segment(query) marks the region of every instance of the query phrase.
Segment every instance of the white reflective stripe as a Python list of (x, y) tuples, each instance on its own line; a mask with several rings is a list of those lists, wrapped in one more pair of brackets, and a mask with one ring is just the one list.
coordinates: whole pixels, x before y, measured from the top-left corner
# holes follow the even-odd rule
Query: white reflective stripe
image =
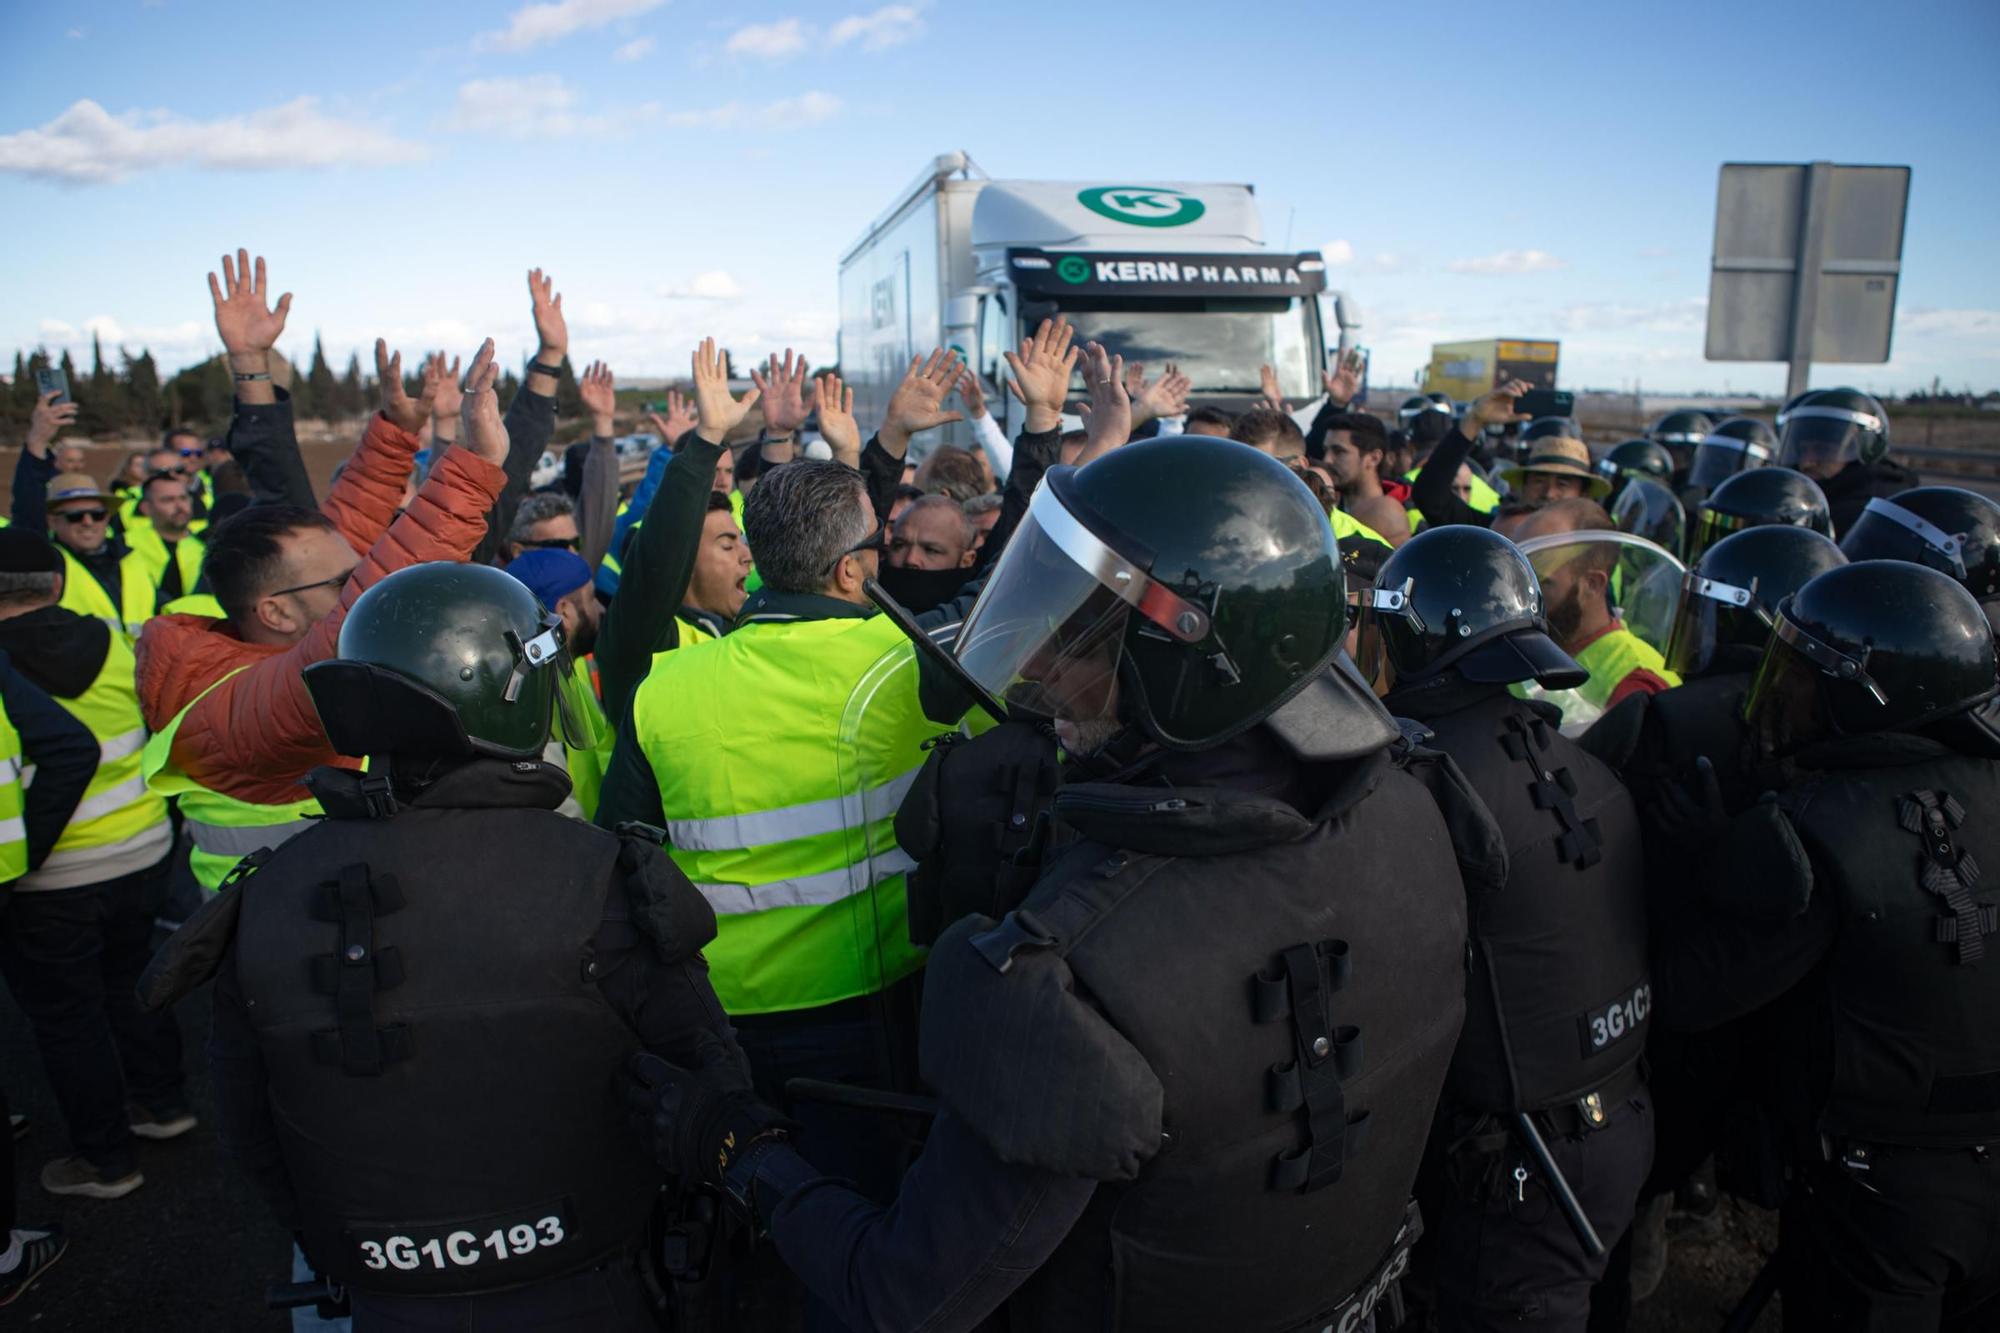
[(1751, 457), (1767, 460), (1771, 457), (1771, 450), (1765, 444), (1725, 435), (1711, 435), (1701, 440), (1702, 447), (1711, 447), (1743, 452)]
[(24, 819), (20, 817), (0, 819), (0, 845), (26, 842), (26, 829)]
[(1905, 528), (1926, 544), (1951, 560), (1954, 564), (1957, 575), (1962, 579), (1966, 575), (1960, 538), (1944, 531), (1915, 513), (1887, 499), (1876, 497), (1870, 499), (1864, 509), (1864, 514), (1872, 514)]
[(21, 779), (24, 771), (20, 756), (16, 755), (0, 759), (0, 785)]
[(70, 818), (70, 824), (81, 823), (113, 813), (135, 803), (147, 794), (147, 785), (142, 775), (134, 775), (131, 779), (89, 797), (78, 804)]
[(100, 745), (100, 763), (108, 764), (140, 752), (148, 741), (148, 733), (141, 727), (105, 741)]
[[(698, 883), (694, 884), (718, 916), (745, 915), (777, 907), (820, 906), (840, 902), (913, 867), (917, 863), (898, 849), (863, 863), (814, 875), (755, 885), (720, 883)], [(862, 867), (872, 865), (874, 872), (872, 882)]]
[(317, 821), (306, 819), (299, 819), (267, 825), (245, 826), (240, 827), (209, 824), (190, 818), (184, 818), (185, 827), (199, 850), (210, 855), (229, 857), (242, 857), (263, 848), (277, 846), (309, 828)]
[(1827, 419), (1845, 421), (1870, 431), (1879, 432), (1883, 430), (1883, 422), (1875, 415), (1842, 408), (1822, 406), (1807, 406), (1793, 409), (1785, 415), (1784, 420), (1805, 419)]
[(671, 847), (687, 851), (722, 851), (751, 849), (856, 828), (893, 814), (917, 776), (920, 766), (884, 784), (864, 792), (765, 811), (703, 819), (669, 820), (667, 826)]

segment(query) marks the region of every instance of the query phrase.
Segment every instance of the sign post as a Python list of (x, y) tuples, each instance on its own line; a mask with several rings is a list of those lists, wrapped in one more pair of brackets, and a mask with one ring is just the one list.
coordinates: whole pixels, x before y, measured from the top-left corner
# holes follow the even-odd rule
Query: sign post
[(1822, 161), (1808, 164), (1723, 164), (1719, 184), (1706, 343), (1708, 361), (1788, 361), (1787, 397), (1805, 391), (1812, 362), (1882, 363), (1888, 359), (1904, 234), (1910, 167), (1848, 166)]

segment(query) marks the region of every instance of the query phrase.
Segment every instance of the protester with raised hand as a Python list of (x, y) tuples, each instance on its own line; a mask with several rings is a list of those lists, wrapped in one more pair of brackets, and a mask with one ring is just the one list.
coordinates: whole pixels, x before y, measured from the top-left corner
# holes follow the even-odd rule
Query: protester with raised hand
[(1193, 382), (1171, 362), (1157, 378), (1147, 380), (1141, 363), (1126, 363), (1125, 386), (1131, 405), (1131, 421), (1135, 435), (1151, 423), (1159, 422), (1156, 433), (1165, 434), (1179, 433), (1178, 421), (1187, 411), (1186, 399)]
[(619, 467), (615, 443), (616, 381), (610, 368), (600, 360), (588, 366), (578, 382), (580, 396), (593, 421), (591, 439), (571, 448), (586, 450), (582, 471), (582, 486), (576, 498), (575, 519), (579, 537), (578, 553), (594, 571), (610, 548), (618, 509)]
[(1123, 357), (1109, 355), (1101, 343), (1091, 342), (1084, 348), (1083, 369), (1091, 410), (1086, 420), (1087, 441), (1075, 464), (1080, 467), (1129, 441), (1132, 430), (1132, 410), (1125, 383)]
[(854, 393), (837, 372), (827, 372), (816, 381), (814, 392), (814, 411), (822, 438), (826, 441), (832, 454), (833, 460), (858, 469), (862, 447), (858, 424), (853, 413)]
[(754, 387), (739, 399), (729, 391), (726, 360), (712, 337), (704, 339), (692, 355), (696, 423), (694, 429), (682, 436), (661, 474), (658, 489), (623, 558), (618, 596), (602, 620), (595, 653), (604, 712), (614, 730), (624, 723), (632, 692), (653, 664), (655, 654), (715, 637), (714, 631), (732, 621), (741, 604), (740, 582), (723, 579), (704, 601), (719, 602), (735, 593), (736, 605), (687, 605), (690, 584), (704, 550), (729, 545), (728, 559), (735, 556), (735, 520), (727, 508), (712, 511), (708, 506), (718, 460), (727, 454), (726, 441), (760, 399), (762, 391)]
[(977, 371), (968, 367), (958, 384), (957, 389), (976, 442), (986, 459), (997, 486), (1006, 481), (1012, 462), (1012, 446), (988, 409), (984, 389)]
[(471, 366), (461, 445), (445, 450), (407, 511), (390, 523), (423, 425), (440, 389), (437, 361), (426, 367), (423, 392), (413, 401), (404, 390), (400, 360), (377, 341), (382, 405), (322, 511), (283, 505), (255, 505), (208, 530), (205, 574), (226, 616), (164, 615), (149, 622), (137, 645), (137, 685), (147, 724), (155, 733), (145, 752), (144, 773), (156, 792), (177, 796), (195, 846), (193, 869), (205, 888), (215, 889), (241, 856), (292, 836), (319, 810), (299, 782), (312, 766), (345, 762), (336, 757), (299, 676), (305, 665), (331, 657), (345, 610), (368, 586), (395, 569), (430, 560), (465, 560), (482, 537), (484, 520), (504, 484), (509, 439), (491, 390), (498, 374), (489, 339)]
[(1460, 522), (1490, 527), (1494, 515), (1480, 511), (1454, 492), (1453, 483), (1483, 430), (1489, 425), (1529, 421), (1529, 416), (1515, 412), (1515, 400), (1531, 387), (1525, 380), (1509, 380), (1473, 402), (1451, 430), (1434, 447), (1413, 482), (1408, 508), (1421, 512), (1428, 527)]
[(1340, 356), (1335, 370), (1320, 372), (1325, 394), (1305, 431), (1308, 458), (1318, 459), (1323, 456), (1325, 438), (1332, 417), (1348, 411), (1359, 394), (1367, 363), (1358, 349), (1351, 349)]
[(270, 304), (265, 259), (239, 248), (234, 261), (226, 253), (221, 259), (221, 277), (212, 271), (208, 276), (216, 327), (235, 385), (233, 413), (222, 452), (242, 466), (256, 500), (310, 508), (316, 503), (313, 488), (298, 447), (291, 396), (271, 379), (272, 349), (284, 331), (293, 295), (287, 291)]
[(487, 521), (487, 531), (473, 555), (478, 562), (491, 563), (499, 553), (501, 543), (511, 529), (513, 512), (530, 488), (532, 472), (554, 434), (557, 410), (557, 388), (562, 365), (567, 357), (568, 335), (561, 294), (554, 290), (553, 280), (537, 268), (527, 273), (532, 315), (538, 339), (538, 350), (531, 361), (519, 391), (507, 407), (504, 423), (509, 443), (506, 486)]
[(896, 487), (902, 483), (910, 439), (920, 432), (965, 419), (963, 413), (946, 410), (942, 405), (959, 382), (961, 365), (956, 352), (936, 348), (928, 357), (913, 356), (904, 376), (889, 400), (881, 427), (862, 450), (860, 470), (867, 479), (869, 495), (877, 514), (887, 515), (892, 504)]

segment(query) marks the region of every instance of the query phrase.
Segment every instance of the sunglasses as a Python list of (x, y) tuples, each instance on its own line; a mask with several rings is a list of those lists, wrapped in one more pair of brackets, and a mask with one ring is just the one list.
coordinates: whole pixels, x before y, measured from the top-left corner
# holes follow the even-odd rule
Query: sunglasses
[(195, 458), (202, 457), (207, 450), (201, 449), (191, 449), (183, 448), (178, 451), (180, 455), (185, 458)]
[(851, 556), (872, 551), (885, 556), (889, 550), (888, 527), (887, 523), (879, 523), (876, 529), (866, 538), (845, 550), (826, 567), (826, 573), (831, 574), (841, 560)]
[(108, 510), (101, 508), (70, 511), (58, 511), (52, 516), (70, 523), (105, 523), (109, 518)]
[(279, 597), (325, 587), (338, 589), (347, 582), (354, 572), (354, 567), (341, 574), (313, 582), (275, 591), (268, 596)]
[(580, 537), (529, 540), (519, 543), (525, 549), (566, 549), (575, 551), (580, 549)]

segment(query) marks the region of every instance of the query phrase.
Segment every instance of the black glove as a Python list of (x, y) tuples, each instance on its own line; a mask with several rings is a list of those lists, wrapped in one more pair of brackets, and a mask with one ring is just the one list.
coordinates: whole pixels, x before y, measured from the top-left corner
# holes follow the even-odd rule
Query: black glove
[(1659, 783), (1651, 812), (1652, 821), (1659, 832), (1697, 859), (1709, 852), (1729, 828), (1731, 817), (1724, 802), (1715, 768), (1707, 756), (1698, 756), (1695, 763), (1692, 786), (1668, 780)]
[(792, 1124), (756, 1098), (735, 1068), (722, 1065), (689, 1071), (644, 1051), (631, 1057), (624, 1070), (625, 1095), (633, 1116), (661, 1168), (684, 1182), (701, 1181), (720, 1188), (732, 1163), (755, 1143), (792, 1136)]

